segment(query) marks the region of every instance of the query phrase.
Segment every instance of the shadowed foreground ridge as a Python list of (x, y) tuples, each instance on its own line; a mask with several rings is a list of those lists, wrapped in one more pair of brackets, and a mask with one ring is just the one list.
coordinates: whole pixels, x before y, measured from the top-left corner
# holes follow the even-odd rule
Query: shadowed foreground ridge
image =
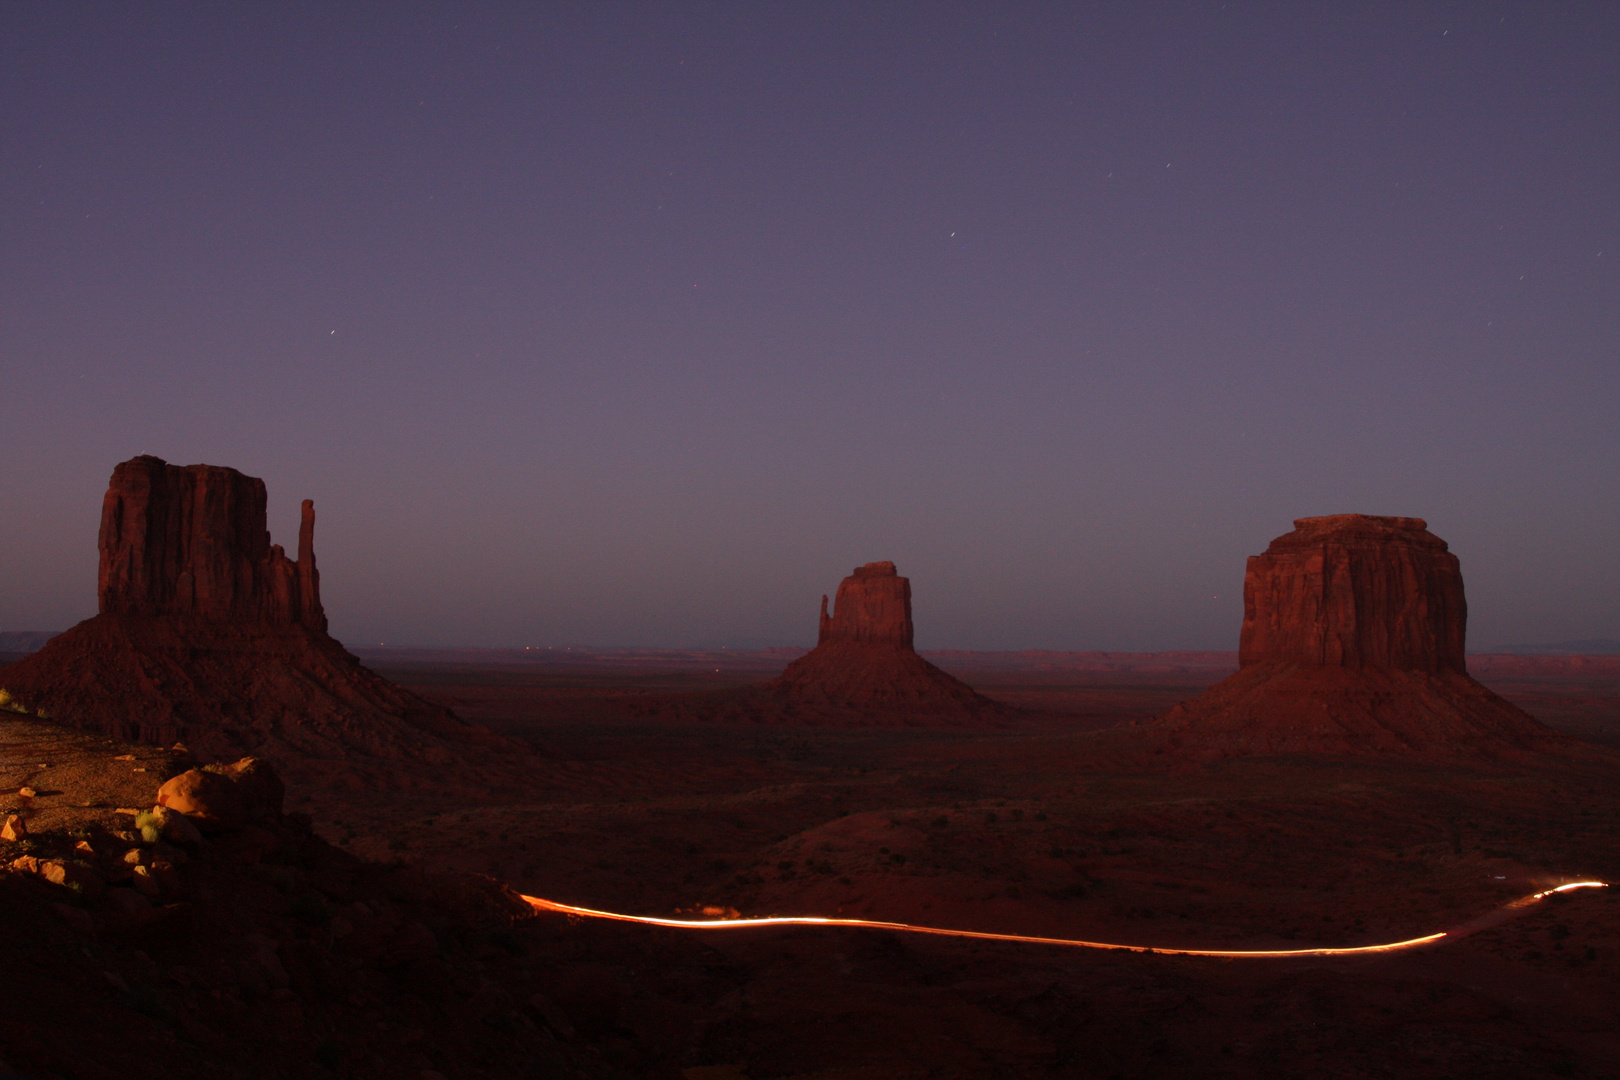
[(1420, 518), (1344, 514), (1295, 520), (1295, 530), (1274, 540), (1264, 553), (1247, 560), (1239, 672), (1151, 722), (1170, 734), (1172, 746), (1194, 757), (1281, 753), (1494, 753), (1534, 747), (1564, 738), (1467, 676), (1465, 660), (1466, 605), (1458, 560)]
[(269, 540), (264, 483), (230, 468), (206, 465), (176, 466), (145, 455), (116, 465), (104, 502), (100, 533), (99, 614), (51, 640), (39, 651), (5, 670), (4, 686), (29, 708), (73, 726), (152, 743), (184, 742), (201, 755), (223, 758), (253, 752), (283, 759), (346, 758), (351, 750), (379, 758), (449, 761), (445, 740), (483, 739), (489, 736), (440, 707), (373, 674), (328, 634), (313, 550), (314, 504), (304, 501), (296, 561)]
[(1009, 708), (982, 696), (920, 657), (913, 648), (910, 580), (899, 576), (892, 561), (863, 564), (840, 583), (831, 615), (823, 596), (817, 648), (790, 664), (767, 688), (775, 703), (792, 712), (804, 711), (851, 723), (903, 723), (958, 722), (1007, 713)]

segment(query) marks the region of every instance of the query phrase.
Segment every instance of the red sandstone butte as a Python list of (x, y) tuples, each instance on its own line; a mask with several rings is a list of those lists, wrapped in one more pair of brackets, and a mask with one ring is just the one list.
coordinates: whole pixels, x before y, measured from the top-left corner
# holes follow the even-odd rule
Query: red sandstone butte
[(103, 505), (99, 542), (98, 615), (51, 639), (41, 650), (4, 670), (3, 685), (28, 709), (69, 725), (158, 744), (182, 741), (199, 754), (230, 760), (248, 754), (273, 757), (298, 773), (300, 760), (350, 761), (354, 754), (447, 765), (454, 757), (453, 743), (490, 740), (488, 733), (367, 670), (328, 633), (313, 548), (314, 504), (304, 501), (296, 561), (269, 540), (264, 483), (230, 468), (206, 465), (177, 466), (143, 455), (115, 467)]
[(910, 582), (898, 575), (893, 562), (875, 562), (859, 567), (839, 585), (832, 614), (823, 595), (817, 648), (790, 664), (767, 688), (783, 711), (820, 722), (872, 724), (959, 723), (966, 720), (999, 716), (1012, 710), (977, 694), (971, 688), (921, 658), (914, 650)]
[(1420, 518), (1343, 514), (1295, 520), (1295, 530), (1274, 540), (1263, 554), (1248, 559), (1238, 672), (1150, 723), (1169, 734), (1171, 745), (1195, 757), (1292, 753), (1361, 754), (1491, 753), (1553, 743), (1564, 738), (1468, 677), (1465, 656), (1466, 605), (1458, 560)]
[(863, 565), (842, 581), (836, 593), (835, 606), (836, 615), (829, 615), (827, 596), (822, 596), (818, 640), (818, 646), (831, 642), (859, 642), (912, 649), (914, 636), (909, 579), (898, 576), (894, 563), (885, 561)]
[(115, 467), (102, 507), (98, 600), (101, 613), (144, 615), (193, 615), (209, 620), (305, 625), (323, 632), (328, 628), (319, 597), (319, 578), (313, 550), (314, 509), (312, 501), (303, 501), (297, 562), (287, 559), (280, 545), (272, 545), (265, 526), (267, 493), (263, 481), (229, 468), (205, 465), (174, 467), (153, 456), (140, 456)]

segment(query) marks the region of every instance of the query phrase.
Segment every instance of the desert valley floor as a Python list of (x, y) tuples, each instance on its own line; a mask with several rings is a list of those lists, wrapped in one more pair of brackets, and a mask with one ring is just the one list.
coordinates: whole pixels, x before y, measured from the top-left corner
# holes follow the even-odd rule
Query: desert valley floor
[[(771, 657), (727, 652), (533, 660), (520, 653), (376, 653), (366, 658), (385, 675), (535, 748), (544, 764), (521, 787), (370, 794), (333, 789), (297, 794), (329, 840), (366, 857), (486, 873), (529, 895), (640, 915), (722, 908), (749, 914), (822, 914), (1169, 947), (1286, 948), (1395, 941), (1459, 925), (1515, 897), (1572, 879), (1620, 880), (1620, 667), (1609, 661), (1476, 659), (1475, 667), (1497, 691), (1589, 743), (1517, 759), (1417, 763), (1280, 759), (1188, 764), (1162, 759), (1134, 726), (1226, 674), (1219, 655), (1083, 670), (1006, 658), (974, 669), (971, 657), (936, 657), (982, 693), (1026, 710), (998, 730), (815, 728), (704, 722), (701, 702), (774, 671)], [(697, 1064), (733, 1065), (741, 1076), (919, 1075), (1221, 1075), (1596, 1075), (1620, 1073), (1617, 891), (1591, 890), (1433, 951), (1331, 961), (1199, 961), (812, 929), (687, 933), (678, 945), (709, 957), (698, 969), (647, 974), (646, 997), (662, 979), (697, 979), (709, 1006)], [(602, 963), (586, 943), (608, 932), (631, 953), (671, 945), (681, 931), (575, 926), (585, 968)], [(629, 1031), (658, 1013), (622, 1001), (596, 1023)]]
[[(1296, 948), (1376, 944), (1469, 925), (1513, 899), (1576, 879), (1620, 880), (1620, 664), (1615, 659), (1474, 657), (1487, 684), (1580, 740), (1557, 751), (1475, 760), (1175, 759), (1134, 722), (1191, 696), (1231, 668), (1223, 653), (1132, 659), (1090, 668), (1040, 656), (935, 656), (937, 662), (996, 700), (1019, 707), (995, 728), (813, 727), (709, 718), (731, 690), (776, 672), (786, 659), (764, 652), (585, 654), (536, 658), (524, 652), (364, 652), (381, 673), (512, 740), (507, 768), (402, 770), (391, 787), (341, 773), (288, 787), (287, 805), (338, 850), (382, 868), (358, 912), (434, 906), (420, 871), (481, 874), (528, 894), (580, 906), (642, 914), (836, 915), (1153, 947)], [(888, 1080), (903, 1077), (1535, 1077), (1620, 1075), (1620, 888), (1559, 895), (1435, 947), (1387, 955), (1247, 961), (958, 940), (870, 930), (791, 928), (683, 931), (549, 915), (526, 919), (456, 952), (459, 932), (435, 926), (442, 976), (377, 959), (382, 983), (318, 975), (363, 885), (331, 886), (328, 856), (251, 869), (276, 889), (218, 879), (195, 896), (236, 890), (260, 920), (228, 939), (279, 943), (283, 985), (259, 1006), (250, 986), (228, 971), (215, 988), (200, 974), (211, 930), (192, 931), (192, 942), (104, 937), (75, 949), (65, 927), (42, 931), (73, 963), (106, 967), (141, 1025), (123, 1028), (106, 1002), (108, 1039), (169, 1048), (150, 1068), (26, 1075), (668, 1077), (670, 1080)], [(236, 1031), (253, 1031), (290, 1057), (224, 1066), (207, 1010), (241, 1002)], [(150, 748), (96, 767), (159, 771)], [(7, 744), (5, 778), (46, 744)], [(63, 807), (93, 804), (58, 771)], [(480, 1018), (440, 1035), (430, 1013)], [(298, 921), (300, 904), (339, 914)]]

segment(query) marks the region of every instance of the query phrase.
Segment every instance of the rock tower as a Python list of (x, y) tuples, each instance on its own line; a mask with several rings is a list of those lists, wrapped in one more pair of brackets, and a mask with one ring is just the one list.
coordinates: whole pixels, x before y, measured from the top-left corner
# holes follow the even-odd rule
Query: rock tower
[(98, 604), (101, 613), (137, 615), (190, 615), (206, 620), (306, 626), (324, 633), (327, 629), (313, 549), (314, 502), (303, 501), (297, 561), (288, 560), (281, 546), (271, 544), (266, 525), (266, 489), (263, 481), (231, 468), (207, 465), (173, 466), (153, 456), (141, 456), (116, 466), (104, 499), (99, 539)]
[(1466, 671), (1464, 652), (1466, 608), (1459, 562), (1444, 541), (1429, 532), (1424, 519), (1344, 514), (1295, 520), (1295, 531), (1273, 540), (1265, 553), (1248, 559), (1245, 581), (1245, 613), (1240, 642), (1240, 667), (1266, 663), (1292, 663), (1310, 666), (1385, 667), (1411, 671)]
[(852, 642), (912, 649), (914, 633), (911, 612), (910, 579), (898, 576), (894, 562), (883, 561), (863, 565), (842, 581), (836, 593), (835, 606), (836, 616), (829, 615), (827, 595), (822, 597), (818, 641), (818, 646), (832, 642)]
[(104, 500), (99, 539), (98, 614), (50, 640), (42, 649), (4, 670), (0, 681), (27, 709), (67, 724), (123, 738), (165, 744), (182, 741), (197, 754), (229, 760), (247, 754), (273, 757), (292, 776), (319, 759), (351, 765), (360, 758), (409, 759), (442, 766), (454, 761), (456, 745), (501, 740), (368, 670), (328, 634), (313, 546), (314, 504), (303, 502), (297, 558), (289, 559), (266, 530), (266, 488), (262, 481), (229, 468), (207, 465), (173, 466), (156, 457), (142, 456), (116, 465)]
[(1528, 748), (1561, 737), (1467, 676), (1465, 656), (1466, 605), (1458, 560), (1420, 518), (1344, 514), (1302, 519), (1246, 565), (1239, 672), (1150, 723), (1170, 733), (1172, 744), (1195, 756), (1282, 753), (1417, 753)]
[(921, 658), (914, 650), (910, 581), (899, 575), (892, 561), (861, 565), (840, 583), (830, 614), (826, 595), (822, 597), (817, 648), (790, 664), (767, 688), (779, 708), (814, 722), (834, 724), (911, 724), (954, 723), (1003, 716), (1012, 710), (976, 693), (971, 688)]

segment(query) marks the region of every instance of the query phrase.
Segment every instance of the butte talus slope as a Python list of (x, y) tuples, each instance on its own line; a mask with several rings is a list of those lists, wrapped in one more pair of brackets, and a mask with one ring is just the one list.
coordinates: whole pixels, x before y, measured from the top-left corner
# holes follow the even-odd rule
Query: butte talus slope
[(859, 567), (839, 585), (831, 615), (825, 595), (822, 600), (817, 648), (792, 663), (764, 689), (775, 708), (792, 717), (828, 723), (877, 724), (961, 723), (1004, 716), (1013, 710), (981, 695), (920, 657), (914, 650), (910, 582), (898, 575), (893, 562), (875, 562)]
[(29, 709), (76, 727), (161, 745), (181, 741), (201, 756), (227, 759), (249, 753), (273, 757), (289, 774), (322, 773), (319, 762), (344, 762), (343, 772), (389, 774), (386, 764), (412, 761), (437, 767), (451, 766), (467, 748), (499, 740), (448, 711), (372, 673), (328, 634), (313, 549), (314, 506), (304, 501), (296, 561), (269, 540), (264, 483), (233, 469), (208, 465), (174, 466), (149, 455), (118, 464), (105, 497), (100, 531), (99, 614), (52, 639), (38, 652), (5, 669), (0, 682)]
[(1247, 560), (1239, 672), (1151, 722), (1179, 753), (1194, 757), (1291, 754), (1497, 755), (1556, 743), (1566, 739), (1467, 676), (1464, 651), (1466, 607), (1459, 561), (1421, 519), (1347, 514), (1295, 520), (1295, 530), (1272, 541), (1266, 552)]

